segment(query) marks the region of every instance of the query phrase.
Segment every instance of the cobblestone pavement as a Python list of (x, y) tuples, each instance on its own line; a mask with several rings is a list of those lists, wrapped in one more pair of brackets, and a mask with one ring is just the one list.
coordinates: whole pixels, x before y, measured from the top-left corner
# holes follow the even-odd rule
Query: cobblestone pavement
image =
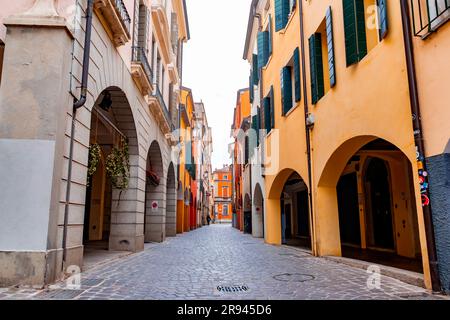
[[(315, 257), (297, 249), (267, 245), (260, 239), (255, 239), (248, 235), (244, 235), (229, 226), (213, 225), (168, 240), (161, 244), (149, 244), (144, 251), (92, 269), (81, 275), (81, 287), (76, 290), (68, 290), (65, 282), (58, 283), (49, 289), (38, 291), (30, 289), (0, 289), (0, 299), (87, 299), (116, 300), (131, 299), (135, 300), (148, 299), (176, 300), (187, 299), (256, 300), (287, 299), (364, 299), (444, 299), (443, 297), (429, 294), (426, 290), (383, 276), (381, 280), (381, 289), (370, 290), (367, 286), (368, 274), (363, 270)], [(218, 286), (243, 286), (240, 291), (234, 288), (234, 292), (220, 292)]]

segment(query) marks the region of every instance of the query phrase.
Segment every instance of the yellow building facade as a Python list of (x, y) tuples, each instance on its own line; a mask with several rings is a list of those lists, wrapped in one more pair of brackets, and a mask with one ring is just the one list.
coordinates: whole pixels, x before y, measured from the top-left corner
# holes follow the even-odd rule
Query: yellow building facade
[[(333, 1), (295, 1), (271, 0), (262, 2), (265, 9), (261, 18), (249, 16), (258, 24), (258, 64), (261, 89), (261, 129), (265, 130), (265, 182), (266, 242), (273, 244), (293, 244), (311, 248), (313, 254), (320, 256), (343, 256), (376, 262), (423, 273), (425, 286), (431, 289), (433, 272), (430, 268), (429, 252), (432, 235), (426, 225), (427, 203), (423, 201), (429, 185), (423, 182), (424, 160), (418, 155), (412, 119), (409, 70), (405, 56), (405, 38), (402, 23), (402, 6), (396, 1), (355, 0)], [(426, 110), (424, 114), (424, 130), (430, 134), (426, 143), (431, 155), (443, 153), (449, 137), (448, 127), (441, 122), (448, 118), (448, 110), (442, 110), (443, 103), (432, 97), (434, 87), (424, 78), (418, 83), (425, 88), (420, 98), (425, 102), (434, 100), (438, 111)], [(430, 78), (439, 66), (427, 52), (438, 49), (416, 40), (415, 45), (420, 53), (419, 71)], [(443, 137), (433, 127), (444, 127), (447, 132)], [(448, 48), (448, 41), (444, 40), (442, 45)]]

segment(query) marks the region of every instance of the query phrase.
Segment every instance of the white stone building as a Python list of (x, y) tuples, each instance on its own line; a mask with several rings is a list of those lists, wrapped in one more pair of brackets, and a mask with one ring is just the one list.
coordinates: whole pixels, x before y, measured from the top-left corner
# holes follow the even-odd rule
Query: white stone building
[[(0, 256), (0, 285), (24, 284), (41, 285), (55, 281), (67, 271), (77, 267), (82, 268), (86, 252), (101, 249), (136, 252), (142, 250), (146, 241), (163, 242), (167, 236), (176, 236), (176, 158), (171, 155), (175, 143), (172, 134), (178, 123), (179, 88), (181, 84), (183, 44), (190, 38), (185, 0), (16, 0), (0, 8), (0, 24), (0, 52), (0, 175), (4, 177), (0, 181)], [(128, 140), (130, 169), (128, 188), (121, 190), (108, 173), (108, 157), (114, 148), (122, 152)], [(99, 145), (101, 151), (95, 173), (88, 179), (89, 156), (92, 145)], [(74, 105), (84, 94), (87, 100), (75, 112)], [(87, 60), (90, 64), (86, 74), (87, 87), (81, 89)], [(92, 26), (88, 27), (89, 5), (93, 5)], [(90, 29), (92, 40), (84, 44)], [(89, 59), (83, 59), (89, 46)]]

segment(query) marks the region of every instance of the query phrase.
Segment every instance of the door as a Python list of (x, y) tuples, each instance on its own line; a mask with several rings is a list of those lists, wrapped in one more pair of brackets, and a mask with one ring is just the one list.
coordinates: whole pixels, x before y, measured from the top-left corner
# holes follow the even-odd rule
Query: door
[(369, 198), (368, 205), (370, 206), (368, 212), (371, 216), (371, 219), (368, 219), (371, 223), (373, 238), (372, 245), (378, 248), (389, 249), (395, 249), (392, 211), (391, 194), (388, 169), (384, 161), (378, 158), (373, 158), (367, 167), (365, 176), (366, 188), (366, 193)]
[(310, 236), (309, 221), (309, 200), (308, 193), (305, 189), (305, 191), (298, 192), (296, 197), (297, 199), (297, 232), (300, 237), (305, 237), (309, 238)]
[(357, 173), (351, 173), (341, 177), (338, 183), (337, 188), (339, 219), (340, 232), (341, 242), (344, 244), (351, 244), (361, 246), (361, 238), (360, 223), (357, 178)]

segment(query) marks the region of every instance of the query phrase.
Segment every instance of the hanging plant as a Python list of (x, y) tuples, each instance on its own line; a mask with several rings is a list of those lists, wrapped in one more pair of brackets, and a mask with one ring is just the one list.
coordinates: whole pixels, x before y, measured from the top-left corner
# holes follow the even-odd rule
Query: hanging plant
[(88, 179), (87, 184), (89, 187), (91, 177), (94, 175), (97, 170), (101, 157), (101, 147), (96, 143), (90, 146), (89, 150), (88, 171)]
[(121, 147), (114, 147), (111, 153), (106, 160), (106, 169), (107, 173), (111, 180), (113, 187), (122, 191), (128, 188), (129, 181), (130, 175), (129, 150), (127, 142), (123, 138), (121, 141)]

